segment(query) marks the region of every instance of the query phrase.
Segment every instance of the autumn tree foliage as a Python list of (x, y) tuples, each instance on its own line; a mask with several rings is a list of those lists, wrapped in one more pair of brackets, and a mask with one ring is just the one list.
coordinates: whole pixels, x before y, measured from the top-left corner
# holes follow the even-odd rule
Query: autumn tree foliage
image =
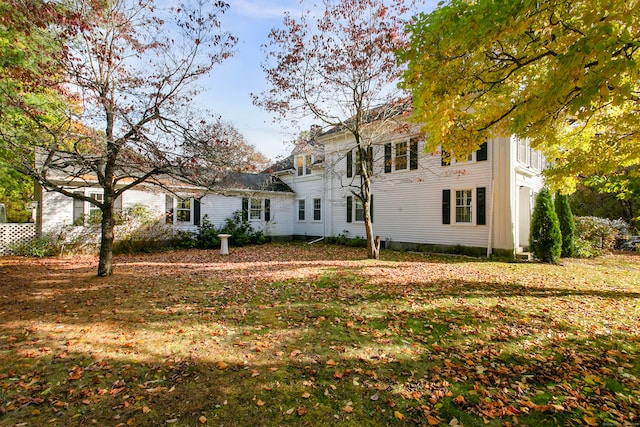
[(212, 179), (216, 179), (219, 171), (240, 172), (256, 172), (264, 170), (271, 164), (271, 160), (259, 151), (254, 145), (247, 142), (244, 136), (232, 123), (217, 116), (215, 120), (207, 122), (200, 130), (187, 138), (183, 142), (183, 150), (186, 155), (196, 161), (200, 169), (217, 173)]
[(563, 0), (476, 1), (452, 0), (432, 12), (420, 14), (409, 28), (411, 43), (397, 56), (404, 69), (402, 84), (413, 96), (414, 116), (430, 134), (428, 143), (432, 148), (442, 144), (446, 149), (462, 154), (475, 150), (488, 136), (513, 134), (528, 139), (533, 147), (542, 151), (553, 163), (548, 175), (556, 185), (571, 189), (576, 185), (576, 176), (608, 173), (624, 167), (640, 163), (640, 123), (637, 119), (640, 108), (638, 62), (640, 58), (640, 5), (637, 1)]
[(350, 134), (354, 143), (346, 150), (355, 150), (356, 168), (359, 172), (343, 184), (363, 205), (368, 254), (372, 258), (379, 257), (379, 242), (376, 244), (370, 212), (373, 157), (370, 149), (385, 123), (397, 116), (400, 95), (395, 88), (399, 71), (394, 54), (403, 42), (404, 37), (402, 16), (406, 12), (401, 1), (369, 0), (355, 1), (342, 0), (333, 2), (324, 2), (324, 9), (317, 14), (307, 11), (298, 18), (286, 13), (282, 28), (273, 29), (269, 35), (269, 45), (265, 47), (267, 58), (263, 66), (270, 89), (254, 97), (254, 102), (282, 119), (299, 120), (308, 116), (330, 128)]
[(568, 196), (559, 192), (556, 192), (554, 204), (555, 209), (558, 219), (562, 238), (561, 253), (561, 257), (573, 257), (575, 252), (575, 228), (572, 211), (569, 202)]
[(538, 259), (544, 262), (553, 263), (557, 263), (561, 254), (562, 244), (562, 239), (558, 217), (554, 208), (553, 200), (549, 189), (545, 187), (537, 196), (532, 217), (529, 242), (529, 249), (534, 255)]
[[(69, 36), (48, 40), (55, 55), (45, 57), (47, 61), (55, 59), (53, 78), (47, 80), (44, 91), (64, 96), (44, 98), (32, 88), (26, 86), (15, 89), (20, 96), (2, 98), (3, 108), (11, 111), (12, 120), (2, 123), (2, 151), (13, 166), (33, 178), (46, 189), (97, 205), (102, 214), (102, 234), (98, 272), (99, 277), (112, 274), (112, 252), (114, 233), (114, 201), (125, 191), (144, 182), (162, 183), (161, 177), (177, 172), (183, 175), (193, 168), (194, 161), (181, 155), (181, 143), (201, 131), (203, 124), (194, 114), (190, 101), (196, 90), (194, 83), (231, 55), (237, 39), (221, 29), (219, 17), (230, 6), (222, 1), (196, 1), (182, 6), (166, 7), (153, 1), (110, 0), (102, 2), (87, 0), (72, 0), (64, 3), (68, 15), (75, 19), (71, 22), (64, 20), (49, 23), (45, 28), (52, 33), (65, 33)], [(64, 184), (71, 181), (101, 188), (105, 194), (103, 202), (74, 192)], [(39, 68), (38, 57), (30, 57)], [(34, 149), (37, 158), (34, 166)]]
[[(40, 116), (42, 120), (50, 120), (55, 112), (54, 105), (63, 96), (55, 87), (61, 73), (55, 57), (62, 54), (60, 41), (68, 38), (79, 21), (78, 17), (59, 3), (36, 0), (0, 0), (0, 139), (6, 129), (18, 123), (25, 128), (28, 124), (21, 120), (21, 112), (26, 110)], [(30, 205), (33, 195), (33, 181), (17, 171), (5, 162), (13, 157), (13, 151), (6, 145), (0, 143), (0, 202), (6, 205), (8, 222), (25, 222), (31, 218)], [(51, 25), (57, 25), (57, 31), (50, 31)]]

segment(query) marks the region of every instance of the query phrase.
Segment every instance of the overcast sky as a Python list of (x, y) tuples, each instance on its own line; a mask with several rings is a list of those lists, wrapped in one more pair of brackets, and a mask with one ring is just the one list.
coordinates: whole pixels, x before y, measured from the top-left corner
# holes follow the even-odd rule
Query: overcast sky
[[(231, 121), (245, 137), (248, 142), (254, 145), (263, 153), (272, 159), (288, 155), (291, 148), (290, 143), (303, 128), (296, 131), (287, 128), (286, 124), (273, 123), (271, 114), (253, 105), (250, 94), (263, 92), (267, 87), (261, 65), (266, 56), (260, 46), (268, 42), (268, 32), (275, 27), (282, 27), (283, 19), (285, 11), (291, 11), (294, 17), (298, 17), (303, 9), (313, 8), (313, 4), (322, 2), (305, 0), (301, 6), (300, 0), (230, 0), (230, 8), (221, 18), (223, 28), (239, 38), (235, 55), (216, 68), (208, 79), (202, 82), (205, 89), (197, 100), (198, 104), (219, 114), (226, 120)], [(424, 0), (424, 11), (430, 11), (436, 7), (438, 0)]]

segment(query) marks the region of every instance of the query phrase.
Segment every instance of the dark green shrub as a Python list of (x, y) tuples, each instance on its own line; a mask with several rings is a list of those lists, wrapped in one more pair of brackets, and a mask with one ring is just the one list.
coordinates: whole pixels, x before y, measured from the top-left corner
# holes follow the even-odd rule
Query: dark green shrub
[(196, 247), (203, 249), (211, 249), (220, 247), (220, 240), (218, 237), (219, 231), (215, 227), (209, 220), (208, 215), (205, 215), (202, 219), (201, 223), (198, 227), (198, 232), (195, 238), (196, 242)]
[(12, 245), (11, 249), (14, 254), (19, 256), (43, 258), (43, 257), (55, 255), (59, 250), (59, 245), (56, 237), (49, 235), (44, 235), (44, 236), (35, 238), (28, 242), (16, 245)]
[(249, 222), (245, 220), (243, 220), (241, 211), (236, 211), (231, 218), (227, 218), (223, 226), (219, 232), (221, 234), (230, 234), (229, 243), (232, 246), (244, 246), (252, 244), (263, 244), (271, 241), (271, 237), (266, 235), (261, 231), (255, 231)]
[(558, 218), (555, 211), (550, 191), (544, 187), (537, 197), (532, 218), (529, 242), (530, 250), (534, 256), (543, 262), (557, 263), (561, 254), (562, 240)]
[(554, 204), (559, 223), (562, 238), (561, 255), (563, 257), (573, 257), (575, 252), (575, 227), (568, 196), (557, 192)]

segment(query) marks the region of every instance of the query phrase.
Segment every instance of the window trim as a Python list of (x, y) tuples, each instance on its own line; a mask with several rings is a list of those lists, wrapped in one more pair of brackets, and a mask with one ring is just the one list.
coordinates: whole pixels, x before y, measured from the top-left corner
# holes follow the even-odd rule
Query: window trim
[[(454, 215), (455, 224), (466, 225), (471, 225), (475, 224), (473, 215), (474, 211), (474, 206), (475, 202), (472, 188), (466, 188), (462, 189), (454, 189), (455, 202), (454, 207), (455, 208)], [(465, 215), (464, 213), (464, 218), (468, 217), (469, 221), (459, 220), (459, 209), (469, 210)], [(457, 194), (462, 192), (467, 193), (463, 197), (464, 201), (468, 200), (468, 204), (459, 205), (460, 196)]]
[[(395, 171), (404, 171), (409, 169), (409, 145), (408, 141), (400, 141), (395, 143), (394, 149), (395, 153), (394, 160), (394, 167)], [(400, 154), (399, 153), (399, 148), (404, 147)], [(399, 167), (399, 162), (401, 162), (401, 167)]]
[[(249, 198), (248, 215), (248, 221), (262, 221), (263, 215), (262, 217), (263, 209), (263, 198)], [(255, 202), (258, 202), (258, 206), (257, 208)], [(255, 215), (257, 212), (257, 216)]]
[(320, 198), (314, 198), (313, 200), (312, 198), (313, 210), (313, 221), (322, 221), (322, 199)]
[(300, 154), (296, 156), (296, 176), (300, 177), (312, 174), (312, 167), (314, 160), (314, 156), (310, 154)]
[(298, 222), (302, 222), (306, 221), (306, 200), (304, 199), (298, 199), (298, 211), (297, 220)]

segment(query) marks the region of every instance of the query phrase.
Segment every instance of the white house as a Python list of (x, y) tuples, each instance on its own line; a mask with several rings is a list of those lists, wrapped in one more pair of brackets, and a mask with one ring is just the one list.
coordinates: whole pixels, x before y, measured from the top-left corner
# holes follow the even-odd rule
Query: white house
[[(529, 225), (535, 197), (544, 184), (541, 172), (545, 166), (545, 160), (525, 142), (507, 137), (490, 139), (468, 158), (444, 161), (441, 153), (427, 153), (417, 132), (391, 132), (373, 144), (372, 212), (374, 231), (388, 248), (447, 250), (459, 247), (478, 253), (499, 253), (512, 255), (528, 247)], [(345, 235), (350, 238), (365, 236), (362, 206), (351, 192), (351, 185), (359, 179), (353, 137), (347, 132), (332, 130), (314, 135), (313, 142), (295, 148), (291, 156), (261, 174), (231, 174), (212, 191), (176, 184), (169, 192), (149, 186), (140, 186), (125, 192), (117, 203), (118, 208), (125, 209), (136, 204), (144, 204), (177, 229), (195, 230), (205, 215), (217, 228), (237, 210), (256, 228), (275, 238), (296, 238), (317, 239), (329, 236)], [(56, 232), (63, 225), (82, 224), (95, 208), (90, 203), (74, 200), (60, 194), (39, 189), (39, 224), (42, 233)], [(99, 200), (102, 196), (100, 188), (89, 186), (75, 189)]]

